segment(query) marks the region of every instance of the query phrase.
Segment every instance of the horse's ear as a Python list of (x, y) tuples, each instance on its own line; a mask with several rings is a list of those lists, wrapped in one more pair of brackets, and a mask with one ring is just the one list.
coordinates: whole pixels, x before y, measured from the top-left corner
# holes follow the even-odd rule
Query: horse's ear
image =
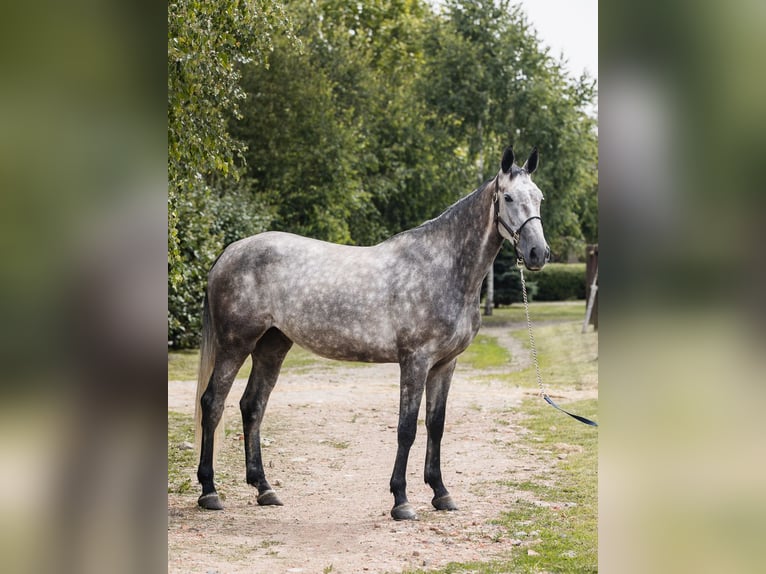
[(538, 151), (537, 147), (534, 147), (530, 154), (529, 158), (528, 158), (523, 167), (530, 175), (537, 169), (538, 161)]
[(502, 158), (501, 166), (503, 173), (509, 173), (514, 162), (514, 153), (511, 145), (505, 151)]

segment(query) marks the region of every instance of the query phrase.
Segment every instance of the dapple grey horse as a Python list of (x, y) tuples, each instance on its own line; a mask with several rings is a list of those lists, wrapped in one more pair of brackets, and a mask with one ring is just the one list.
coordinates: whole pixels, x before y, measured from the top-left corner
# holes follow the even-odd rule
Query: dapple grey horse
[(530, 177), (537, 167), (538, 155), (536, 147), (521, 168), (515, 165), (512, 147), (504, 151), (498, 174), (435, 218), (372, 247), (338, 245), (281, 232), (266, 232), (229, 244), (210, 270), (205, 298), (198, 391), (201, 432), (198, 478), (203, 488), (198, 504), (207, 510), (224, 508), (215, 488), (213, 463), (214, 435), (234, 378), (248, 355), (252, 356), (252, 369), (240, 404), (244, 429), (247, 482), (257, 488), (259, 505), (282, 505), (265, 476), (260, 445), (260, 427), (268, 401), (286, 354), (294, 343), (330, 359), (400, 364), (400, 405), (397, 436), (398, 448), (389, 485), (395, 501), (390, 515), (397, 520), (418, 518), (406, 495), (406, 467), (416, 431), (419, 408), (424, 390), (426, 395), (427, 450), (424, 479), (434, 491), (432, 505), (440, 511), (458, 508), (442, 482), (440, 448), (444, 428), (446, 403), (457, 356), (469, 346), (480, 326), (479, 298), (482, 282), (506, 238), (513, 242), (518, 256), (529, 270), (540, 270), (551, 255), (543, 233), (540, 207), (543, 196)]

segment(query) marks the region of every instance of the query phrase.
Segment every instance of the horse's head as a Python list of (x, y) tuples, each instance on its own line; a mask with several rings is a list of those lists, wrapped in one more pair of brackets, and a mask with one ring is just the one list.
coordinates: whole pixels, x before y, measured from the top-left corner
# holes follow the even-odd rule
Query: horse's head
[(494, 210), (498, 232), (513, 243), (518, 257), (522, 258), (528, 270), (540, 270), (550, 258), (550, 249), (545, 240), (540, 214), (540, 210), (543, 194), (530, 177), (537, 167), (538, 161), (537, 147), (533, 149), (529, 157), (522, 167), (515, 166), (513, 149), (510, 147), (505, 150), (501, 164), (501, 168), (495, 179)]

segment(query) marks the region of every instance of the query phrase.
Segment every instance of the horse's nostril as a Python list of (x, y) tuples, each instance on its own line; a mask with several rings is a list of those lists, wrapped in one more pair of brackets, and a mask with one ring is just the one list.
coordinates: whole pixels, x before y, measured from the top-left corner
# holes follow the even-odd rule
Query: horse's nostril
[(530, 260), (535, 261), (536, 261), (537, 257), (536, 247), (532, 247), (530, 250)]

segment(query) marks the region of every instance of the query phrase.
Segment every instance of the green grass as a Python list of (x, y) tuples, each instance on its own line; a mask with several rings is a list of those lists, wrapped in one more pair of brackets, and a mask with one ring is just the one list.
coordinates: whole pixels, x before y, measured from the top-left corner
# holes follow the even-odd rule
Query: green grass
[[(582, 334), (580, 322), (567, 321), (533, 328), (541, 373), (545, 388), (553, 394), (558, 388), (579, 390), (597, 385), (598, 334), (592, 331)], [(530, 365), (527, 369), (511, 375), (512, 381), (523, 386), (528, 385), (536, 386), (534, 366)], [(512, 335), (529, 348), (530, 342), (526, 329), (513, 331)]]
[[(529, 400), (524, 405), (524, 411), (529, 417), (523, 425), (532, 432), (525, 441), (537, 451), (550, 451), (557, 456), (564, 456), (551, 472), (537, 479), (516, 484), (511, 481), (509, 487), (533, 493), (535, 502), (521, 501), (512, 510), (503, 513), (497, 522), (507, 527), (509, 535), (518, 530), (517, 524), (525, 524), (525, 532), (538, 531), (541, 543), (531, 546), (540, 556), (529, 556), (524, 548), (515, 549), (512, 556), (515, 571), (522, 572), (552, 571), (557, 572), (597, 572), (597, 458), (598, 434), (596, 430), (573, 420), (538, 400)], [(571, 403), (572, 412), (593, 412), (596, 408), (596, 400)]]
[(175, 412), (169, 410), (168, 415), (168, 493), (184, 494), (196, 487), (196, 478), (191, 475), (188, 469), (195, 468), (196, 462), (196, 449), (181, 450), (177, 447), (184, 442), (194, 443), (193, 417)]
[[(570, 302), (530, 302), (530, 313), (533, 323), (547, 321), (582, 321), (585, 313), (585, 301), (574, 301)], [(523, 303), (514, 303), (513, 305), (493, 309), (493, 315), (484, 317), (482, 305), (482, 324), (490, 326), (504, 326), (521, 323), (525, 325), (526, 321)]]
[(168, 351), (168, 380), (177, 380), (181, 381), (192, 380), (196, 380), (199, 360), (199, 350), (196, 349), (192, 350)]
[(509, 364), (511, 356), (508, 350), (497, 343), (497, 339), (494, 337), (478, 334), (472, 343), (460, 357), (460, 363), (464, 365), (469, 365), (475, 369), (482, 369), (505, 366)]

